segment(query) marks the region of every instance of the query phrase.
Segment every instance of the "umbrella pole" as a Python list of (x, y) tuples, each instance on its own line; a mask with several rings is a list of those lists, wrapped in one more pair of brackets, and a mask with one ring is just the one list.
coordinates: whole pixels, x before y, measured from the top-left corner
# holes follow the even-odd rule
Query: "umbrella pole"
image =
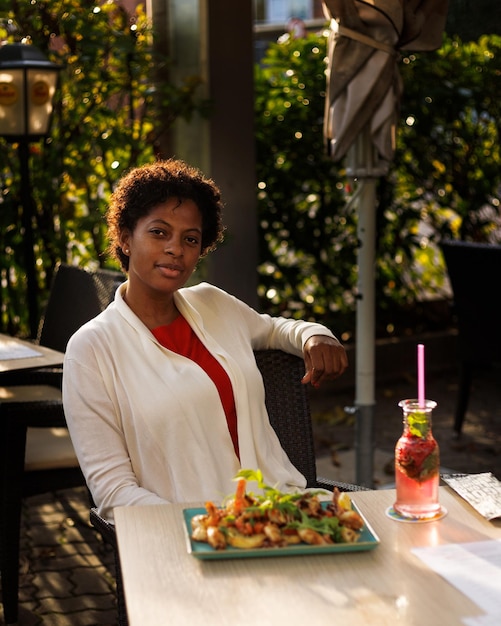
[(356, 411), (355, 449), (356, 453), (356, 480), (357, 484), (373, 488), (373, 421), (375, 402), (375, 271), (376, 181), (373, 177), (359, 180), (360, 188), (358, 215), (358, 237), (360, 246), (358, 254), (358, 298), (356, 314), (356, 395), (355, 399)]

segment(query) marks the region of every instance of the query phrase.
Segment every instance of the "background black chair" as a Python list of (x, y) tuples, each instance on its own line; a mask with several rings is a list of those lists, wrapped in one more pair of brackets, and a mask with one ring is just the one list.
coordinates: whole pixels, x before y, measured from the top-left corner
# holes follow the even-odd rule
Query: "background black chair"
[[(317, 476), (315, 451), (308, 390), (301, 382), (304, 372), (304, 362), (302, 358), (277, 350), (263, 350), (255, 352), (256, 361), (262, 374), (266, 393), (266, 403), (271, 423), (291, 461), (306, 478), (308, 487), (321, 487), (332, 491), (336, 486), (342, 491), (356, 491), (368, 489), (356, 485), (328, 480)], [(95, 508), (90, 509), (90, 520), (105, 542), (113, 548), (115, 559), (118, 614), (120, 626), (127, 626), (127, 618), (115, 528), (100, 516)]]
[[(0, 562), (4, 615), (6, 624), (17, 623), (18, 605), (20, 527), (22, 498), (51, 491), (79, 486), (86, 484), (71, 445), (64, 416), (61, 397), (62, 367), (0, 374), (0, 384), (7, 383), (0, 390)], [(79, 327), (102, 311), (113, 298), (115, 290), (124, 279), (122, 272), (99, 269), (91, 272), (79, 267), (61, 264), (56, 270), (46, 309), (39, 328), (38, 343), (64, 353), (69, 338)]]
[(500, 286), (501, 272), (501, 245), (474, 243), (455, 240), (443, 240), (441, 246), (453, 294), (453, 304), (458, 326), (458, 361), (459, 371), (458, 390), (455, 413), (454, 432), (457, 437), (461, 435), (463, 423), (469, 400), (473, 377), (481, 368), (501, 362), (501, 290)]

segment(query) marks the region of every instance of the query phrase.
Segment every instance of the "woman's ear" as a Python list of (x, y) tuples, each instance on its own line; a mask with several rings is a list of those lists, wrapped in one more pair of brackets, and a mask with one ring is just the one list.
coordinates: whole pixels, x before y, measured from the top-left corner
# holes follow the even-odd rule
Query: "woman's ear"
[(119, 238), (120, 246), (122, 250), (125, 254), (128, 254), (129, 249), (130, 245), (130, 234), (127, 228), (123, 231), (122, 231)]

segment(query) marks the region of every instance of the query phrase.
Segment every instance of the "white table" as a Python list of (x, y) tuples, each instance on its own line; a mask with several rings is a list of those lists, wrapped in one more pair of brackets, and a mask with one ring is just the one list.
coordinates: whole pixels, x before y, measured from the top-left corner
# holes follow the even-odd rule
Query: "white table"
[(41, 346), (37, 344), (4, 334), (0, 334), (0, 373), (17, 370), (59, 366), (63, 364), (64, 353)]
[(190, 505), (168, 505), (116, 508), (115, 513), (118, 543), (130, 626), (184, 626), (188, 624), (210, 626), (262, 626), (282, 624), (289, 626), (318, 626), (326, 624), (357, 626), (444, 624), (460, 624), (463, 617), (481, 615), (482, 611), (474, 603), (426, 566), (411, 552), (411, 548), (455, 542), (467, 542), (501, 537), (501, 523), (486, 521), (447, 487), (440, 487), (440, 497), (449, 514), (440, 521), (423, 524), (401, 523), (388, 518), (384, 510), (394, 502), (395, 490), (356, 492), (352, 497), (379, 537), (381, 544), (373, 551), (342, 554), (201, 561), (188, 553), (183, 527), (182, 509)]

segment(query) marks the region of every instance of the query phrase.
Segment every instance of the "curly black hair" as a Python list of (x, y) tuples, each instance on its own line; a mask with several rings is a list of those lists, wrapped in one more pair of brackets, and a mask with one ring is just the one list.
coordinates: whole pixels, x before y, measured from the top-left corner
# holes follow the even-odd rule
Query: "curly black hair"
[(123, 270), (128, 272), (129, 258), (122, 250), (120, 243), (120, 237), (124, 230), (134, 231), (139, 219), (148, 214), (152, 209), (170, 199), (191, 200), (196, 204), (202, 214), (202, 229), (201, 256), (205, 256), (222, 242), (225, 228), (222, 219), (223, 205), (220, 191), (216, 184), (199, 170), (179, 159), (168, 159), (132, 169), (121, 178), (112, 194), (106, 217), (108, 227), (109, 253), (119, 261)]

